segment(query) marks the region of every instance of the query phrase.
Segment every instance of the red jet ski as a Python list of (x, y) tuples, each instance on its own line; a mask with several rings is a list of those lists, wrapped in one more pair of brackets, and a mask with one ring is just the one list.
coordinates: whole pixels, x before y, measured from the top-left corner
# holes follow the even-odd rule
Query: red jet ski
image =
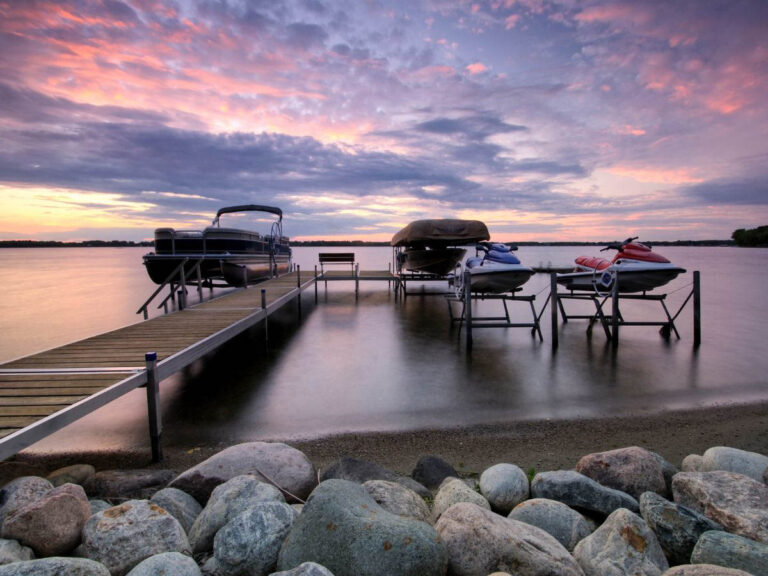
[(612, 261), (598, 257), (579, 256), (575, 261), (576, 265), (573, 273), (557, 274), (557, 282), (572, 291), (595, 291), (601, 293), (610, 291), (613, 287), (613, 283), (618, 274), (618, 291), (624, 293), (645, 292), (667, 284), (686, 270), (673, 264), (665, 257), (652, 251), (651, 247), (635, 241), (637, 236), (620, 242), (612, 242), (600, 251), (618, 250)]

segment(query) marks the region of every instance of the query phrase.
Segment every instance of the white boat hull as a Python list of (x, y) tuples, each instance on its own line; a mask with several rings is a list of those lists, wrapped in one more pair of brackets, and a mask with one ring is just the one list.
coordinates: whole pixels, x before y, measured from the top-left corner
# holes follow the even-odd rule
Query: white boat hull
[(486, 263), (485, 265), (469, 268), (471, 279), (471, 291), (478, 293), (490, 293), (499, 294), (513, 291), (526, 283), (535, 272), (527, 266), (517, 265), (491, 264)]
[(557, 282), (569, 290), (576, 291), (597, 291), (603, 293), (612, 290), (613, 279), (618, 275), (618, 292), (623, 293), (632, 293), (649, 291), (667, 284), (686, 270), (670, 263), (649, 263), (625, 260), (613, 264), (607, 268), (600, 270), (582, 268), (574, 272), (557, 275)]

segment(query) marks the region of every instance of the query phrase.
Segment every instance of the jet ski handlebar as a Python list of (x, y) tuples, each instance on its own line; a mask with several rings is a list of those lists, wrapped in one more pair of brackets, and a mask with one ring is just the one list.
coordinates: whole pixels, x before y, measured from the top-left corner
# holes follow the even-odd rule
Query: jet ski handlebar
[(639, 238), (637, 237), (630, 237), (625, 240), (621, 242), (613, 242), (609, 243), (606, 247), (603, 248), (599, 251), (616, 250), (620, 250), (627, 244)]

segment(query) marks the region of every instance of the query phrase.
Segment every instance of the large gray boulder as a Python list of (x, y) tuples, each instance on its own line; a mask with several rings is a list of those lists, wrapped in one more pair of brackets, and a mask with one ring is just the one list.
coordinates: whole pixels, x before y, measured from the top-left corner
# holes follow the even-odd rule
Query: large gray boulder
[(16, 540), (33, 549), (37, 556), (54, 556), (66, 554), (75, 549), (80, 542), (82, 530), (91, 513), (90, 504), (82, 487), (74, 484), (63, 484), (45, 494), (35, 501), (17, 510), (5, 519), (2, 529), (2, 537)]
[(743, 475), (724, 471), (713, 471), (709, 472), (681, 472), (673, 478), (673, 488), (674, 500), (680, 504), (701, 512), (709, 518), (721, 524), (728, 531), (762, 542), (768, 542), (768, 486)]
[(484, 496), (473, 490), (462, 480), (453, 478), (447, 478), (440, 487), (434, 499), (432, 510), (432, 521), (436, 522), (445, 511), (455, 504), (462, 502), (469, 502), (486, 509), (490, 510), (491, 506)]
[(591, 478), (572, 470), (561, 470), (540, 473), (536, 475), (531, 483), (531, 496), (535, 498), (543, 498), (560, 501), (571, 507), (581, 511), (592, 512), (607, 516), (617, 509), (626, 508), (634, 512), (639, 511), (638, 503), (633, 497), (624, 492), (603, 486)]
[(642, 517), (653, 531), (671, 564), (688, 564), (693, 549), (700, 537), (704, 532), (712, 530), (723, 530), (722, 526), (699, 513), (689, 508), (669, 501), (659, 495), (652, 492), (647, 492), (640, 496), (640, 509)]
[(90, 497), (107, 498), (125, 498), (148, 499), (153, 493), (167, 485), (174, 478), (175, 473), (170, 470), (138, 469), (127, 469), (123, 470), (109, 470), (97, 472), (89, 477), (82, 483), (86, 492)]
[(459, 473), (447, 462), (438, 456), (434, 455), (426, 455), (421, 457), (411, 473), (411, 477), (416, 481), (430, 490), (437, 490), (444, 480), (449, 477), (460, 478)]
[(691, 564), (711, 564), (743, 570), (755, 575), (761, 575), (768, 574), (768, 544), (752, 540), (738, 535), (720, 531), (711, 531), (703, 534), (694, 548), (691, 557)]
[(545, 531), (553, 537), (570, 552), (575, 548), (576, 544), (591, 533), (592, 529), (589, 523), (582, 515), (565, 504), (554, 500), (536, 498), (525, 501), (519, 504), (509, 513), (508, 518), (535, 526)]
[(536, 527), (503, 517), (472, 503), (463, 502), (455, 505), (444, 512), (435, 527), (449, 552), (449, 573), (453, 576), (469, 576), (486, 575), (495, 571), (509, 571), (518, 576), (578, 576), (583, 574), (582, 570), (564, 547), (550, 535)]
[(362, 484), (370, 480), (384, 480), (398, 483), (412, 490), (425, 499), (433, 496), (428, 489), (411, 478), (397, 474), (373, 462), (349, 457), (344, 457), (333, 464), (322, 474), (321, 481), (332, 479), (342, 479)]
[(734, 569), (708, 564), (700, 564), (696, 565), (683, 565), (671, 568), (665, 572), (662, 576), (753, 576), (748, 573), (741, 570)]
[(702, 471), (710, 471), (721, 470), (733, 472), (745, 475), (757, 481), (763, 482), (763, 473), (768, 466), (768, 456), (735, 448), (722, 446), (718, 446), (707, 449), (702, 456)]
[(248, 475), (237, 476), (218, 486), (213, 492), (206, 506), (196, 518), (189, 533), (189, 539), (194, 553), (202, 553), (212, 549), (216, 532), (235, 517), (255, 504), (263, 502), (285, 502), (282, 493), (272, 485), (259, 481), (256, 477)]
[(194, 496), (201, 504), (205, 504), (215, 487), (237, 476), (250, 474), (267, 483), (273, 483), (283, 491), (287, 501), (293, 501), (293, 495), (304, 500), (317, 484), (317, 473), (312, 463), (302, 452), (283, 443), (251, 442), (233, 446), (222, 451), (184, 472), (172, 481), (170, 485)]
[(166, 552), (149, 557), (138, 564), (126, 575), (129, 576), (202, 576), (202, 572), (196, 562), (189, 556), (176, 552)]
[(204, 571), (221, 576), (238, 576), (243, 573), (252, 576), (266, 576), (272, 572), (276, 566), (279, 552), (283, 542), (298, 514), (290, 505), (278, 502), (264, 502), (255, 505), (238, 515), (217, 532), (214, 542), (214, 556), (205, 564)]
[(487, 500), (493, 510), (501, 514), (507, 514), (520, 503), (529, 498), (530, 494), (529, 480), (525, 472), (516, 465), (507, 463), (499, 463), (484, 470), (480, 477), (479, 484), (481, 493)]
[(34, 553), (31, 548), (22, 545), (15, 540), (9, 539), (0, 539), (0, 565), (2, 565), (34, 559), (35, 557)]
[(48, 492), (53, 489), (53, 485), (46, 479), (35, 476), (22, 476), (11, 481), (4, 486), (0, 491), (0, 530), (6, 518), (17, 510), (24, 507), (38, 499)]
[(110, 576), (110, 572), (106, 566), (97, 562), (87, 559), (63, 557), (52, 557), (48, 558), (26, 561), (0, 566), (0, 576)]
[(348, 481), (333, 479), (323, 482), (314, 490), (287, 537), (279, 554), (278, 570), (288, 570), (308, 561), (316, 562), (327, 568), (336, 576), (390, 576), (396, 574), (400, 576), (441, 576), (445, 574), (447, 563), (446, 551), (434, 528), (425, 523), (392, 514), (380, 507), (361, 485)]
[(623, 576), (633, 574), (641, 574), (645, 576), (659, 576), (669, 568), (667, 560), (653, 532), (639, 516), (623, 508), (613, 512), (597, 530), (577, 544), (574, 550), (574, 556), (581, 566), (587, 576)]
[(290, 570), (277, 572), (274, 573), (270, 576), (334, 576), (332, 572), (323, 566), (313, 562), (305, 562)]
[(363, 486), (376, 502), (386, 510), (394, 514), (422, 521), (428, 522), (430, 517), (430, 509), (426, 502), (414, 491), (398, 483), (381, 480), (366, 481)]
[(187, 537), (178, 521), (165, 510), (145, 500), (131, 500), (94, 515), (87, 521), (83, 531), (83, 545), (81, 549), (87, 558), (98, 561), (107, 566), (112, 576), (123, 576), (140, 562), (148, 557), (165, 552), (178, 552), (189, 555), (191, 551)]
[(589, 454), (582, 457), (575, 467), (576, 471), (594, 480), (600, 484), (629, 494), (637, 499), (643, 492), (650, 491), (665, 495), (667, 490), (661, 464), (648, 450), (635, 446), (602, 452)]
[(150, 502), (163, 508), (178, 520), (188, 535), (194, 522), (202, 510), (202, 506), (197, 501), (194, 497), (176, 488), (164, 488), (155, 493), (150, 499)]

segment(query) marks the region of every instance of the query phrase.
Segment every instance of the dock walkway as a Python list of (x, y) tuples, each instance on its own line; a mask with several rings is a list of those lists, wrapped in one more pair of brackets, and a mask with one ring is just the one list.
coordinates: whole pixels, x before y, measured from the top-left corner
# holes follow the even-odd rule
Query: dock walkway
[(147, 384), (150, 365), (145, 360), (145, 353), (157, 352), (157, 361), (150, 367), (155, 373), (148, 378), (159, 382), (261, 321), (295, 298), (315, 282), (314, 274), (292, 272), (280, 277), (165, 315), (0, 365), (0, 461), (10, 456), (130, 391)]

